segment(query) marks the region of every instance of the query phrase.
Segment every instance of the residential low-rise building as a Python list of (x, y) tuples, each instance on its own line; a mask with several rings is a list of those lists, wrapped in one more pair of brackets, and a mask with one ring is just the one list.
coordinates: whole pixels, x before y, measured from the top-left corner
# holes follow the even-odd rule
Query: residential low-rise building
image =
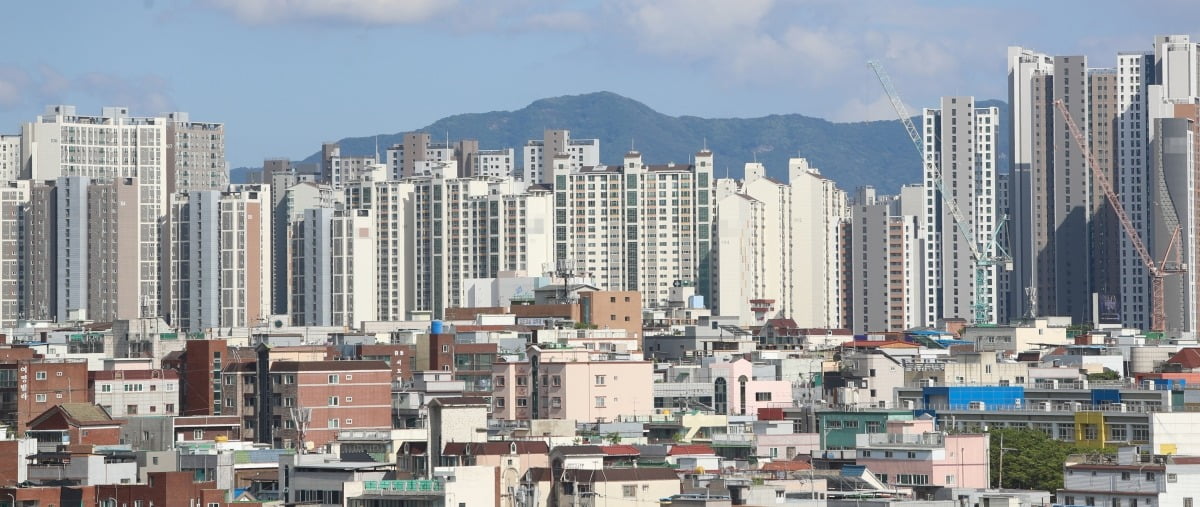
[(100, 406), (112, 416), (119, 418), (142, 415), (153, 415), (174, 416), (178, 415), (179, 391), (179, 374), (173, 370), (153, 369), (155, 370), (109, 370), (89, 372), (89, 388), (91, 392), (91, 401)]
[(607, 354), (581, 348), (544, 347), (532, 345), (527, 348), (525, 360), (510, 362), (498, 362), (493, 365), (493, 418), (508, 420), (541, 419), (568, 419), (578, 421), (612, 421), (624, 416), (646, 415), (653, 412), (653, 398), (650, 381), (653, 367), (652, 363), (631, 355), (614, 358)]

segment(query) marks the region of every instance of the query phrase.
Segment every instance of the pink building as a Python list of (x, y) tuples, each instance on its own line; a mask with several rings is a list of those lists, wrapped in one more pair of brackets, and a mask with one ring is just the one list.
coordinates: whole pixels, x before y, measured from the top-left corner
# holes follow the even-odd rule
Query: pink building
[(729, 362), (716, 362), (708, 365), (710, 379), (714, 386), (714, 407), (717, 413), (731, 415), (757, 415), (760, 408), (782, 407), (792, 407), (792, 387), (789, 381), (770, 379), (754, 379), (754, 364), (742, 357)]
[(653, 414), (652, 374), (653, 368), (652, 362), (641, 360), (609, 360), (607, 354), (581, 348), (548, 348), (532, 345), (527, 348), (526, 360), (517, 362), (498, 362), (493, 365), (493, 417), (500, 420), (563, 419), (581, 421), (614, 421), (620, 416)]
[(932, 417), (924, 416), (920, 419), (901, 421), (894, 420), (887, 422), (886, 433), (863, 434), (857, 435), (857, 464), (865, 466), (883, 481), (898, 487), (949, 487), (988, 488), (988, 462), (989, 436), (985, 434), (949, 434), (935, 431)]

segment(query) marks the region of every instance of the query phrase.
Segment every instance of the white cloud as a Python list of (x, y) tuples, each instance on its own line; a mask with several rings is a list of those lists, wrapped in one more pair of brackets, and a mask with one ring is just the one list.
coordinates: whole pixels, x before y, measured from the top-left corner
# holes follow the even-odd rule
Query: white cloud
[(231, 12), (243, 22), (254, 24), (265, 24), (296, 21), (319, 21), (369, 25), (391, 25), (417, 23), (429, 20), (439, 14), (455, 10), (458, 0), (206, 0), (210, 5)]
[(124, 76), (101, 72), (92, 72), (69, 78), (50, 66), (43, 65), (32, 70), (19, 66), (0, 66), (0, 110), (40, 110), (41, 106), (49, 104), (89, 102), (101, 105), (128, 106), (139, 114), (156, 114), (172, 110), (174, 105), (169, 92), (170, 84), (165, 80), (153, 75), (135, 76)]
[[(898, 116), (890, 100), (879, 87), (879, 97), (873, 100), (867, 101), (860, 98), (853, 98), (846, 102), (840, 109), (833, 113), (829, 119), (833, 121), (865, 121), (896, 120)], [(913, 108), (910, 104), (904, 103), (910, 114), (919, 114), (921, 110)]]
[(699, 58), (724, 53), (738, 41), (755, 36), (763, 19), (774, 6), (774, 0), (742, 0), (737, 2), (725, 0), (623, 0), (612, 4), (614, 12), (620, 22), (629, 26), (629, 34), (637, 39), (640, 49), (649, 53), (676, 57)]

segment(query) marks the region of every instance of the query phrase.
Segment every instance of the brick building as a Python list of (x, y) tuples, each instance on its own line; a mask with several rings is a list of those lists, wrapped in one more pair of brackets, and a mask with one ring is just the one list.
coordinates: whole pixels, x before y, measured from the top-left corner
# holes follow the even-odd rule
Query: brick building
[(28, 434), (38, 440), (39, 448), (62, 445), (79, 446), (98, 446), (116, 445), (120, 443), (120, 429), (123, 421), (114, 419), (100, 407), (91, 403), (64, 403), (51, 408), (31, 421), (28, 426)]
[[(88, 381), (88, 367), (85, 359), (43, 359), (34, 357), (25, 359), (1, 360), (0, 365), (0, 424), (15, 428), (17, 434), (22, 434), (27, 428), (30, 421), (55, 406), (63, 403), (84, 402), (89, 400)], [(16, 358), (22, 355), (14, 354)]]
[(229, 354), (229, 348), (224, 340), (191, 340), (186, 343), (184, 351), (179, 361), (182, 366), (180, 373), (182, 395), (181, 399), (182, 409), (179, 414), (185, 416), (212, 415), (224, 415), (221, 400), (221, 372)]
[[(267, 387), (271, 396), (258, 396), (256, 410), (270, 419), (259, 418), (255, 440), (281, 447), (293, 447), (301, 443), (311, 442), (313, 447), (319, 447), (336, 438), (339, 431), (344, 429), (387, 430), (392, 428), (391, 409), (391, 366), (381, 361), (277, 361), (270, 364)], [(257, 386), (263, 387), (261, 380)]]

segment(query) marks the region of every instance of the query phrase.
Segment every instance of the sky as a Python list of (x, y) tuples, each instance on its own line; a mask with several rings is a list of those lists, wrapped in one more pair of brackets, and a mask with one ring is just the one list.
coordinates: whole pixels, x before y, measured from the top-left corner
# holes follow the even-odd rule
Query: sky
[(197, 121), (225, 123), (230, 167), (260, 165), (264, 158), (308, 156), (324, 142), (346, 137), (412, 131), (451, 114), (519, 109), (540, 98), (604, 91), (626, 95), (666, 114), (708, 117), (745, 117), (797, 113), (840, 121), (891, 119), (895, 115), (865, 61), (881, 61), (910, 110), (936, 105), (942, 95), (973, 95), (980, 99), (1007, 97), (1005, 49), (1014, 44), (1051, 54), (1088, 55), (1091, 67), (1112, 66), (1117, 51), (1150, 51), (1155, 34), (1200, 34), (1200, 3), (1194, 0), (984, 1), (916, 0), (335, 0), (31, 0), (7, 4), (0, 34), (7, 44), (0, 56), (0, 133), (15, 133), (50, 104), (75, 104), (81, 114), (98, 114), (101, 106), (129, 106), (138, 117), (185, 110)]

